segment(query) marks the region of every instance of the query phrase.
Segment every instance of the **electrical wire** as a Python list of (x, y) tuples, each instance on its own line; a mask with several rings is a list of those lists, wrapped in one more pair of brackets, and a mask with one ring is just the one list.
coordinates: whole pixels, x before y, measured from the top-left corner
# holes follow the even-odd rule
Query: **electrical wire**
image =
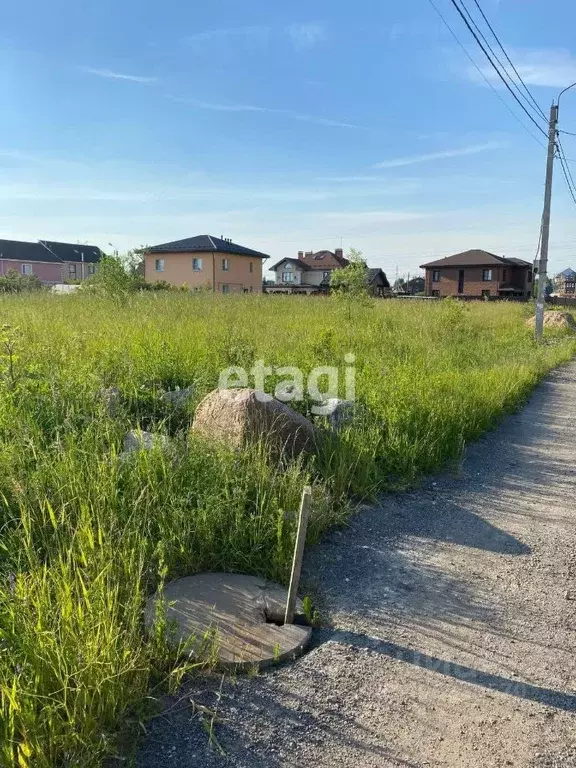
[(558, 136), (557, 149), (557, 155), (560, 161), (564, 177), (573, 201), (576, 205), (576, 186), (570, 169), (566, 161), (565, 154), (559, 137)]
[(542, 148), (546, 149), (545, 145), (538, 138), (532, 131), (518, 116), (511, 108), (507, 102), (501, 96), (471, 55), (452, 28), (442, 13), (432, 0), (428, 0), (430, 4), (444, 24), (456, 42), (492, 91), (513, 117), (532, 137)]
[(520, 100), (498, 68), (495, 63), (466, 17), (460, 6), (456, 0), (451, 0), (452, 5), (454, 6), (464, 22), (466, 26), (483, 52), (500, 79), (518, 104), (538, 130), (547, 138), (547, 134)]
[(530, 99), (542, 117), (547, 120), (545, 113), (544, 113), (512, 61), (509, 56), (495, 31), (485, 14), (478, 0), (473, 0), (481, 15), (507, 60)]
[[(462, 8), (471, 23), (487, 47), (493, 57), (501, 68), (507, 80), (527, 106), (531, 110), (535, 110), (531, 100), (534, 101), (530, 94), (530, 99), (525, 96), (514, 79), (510, 74), (505, 65), (499, 57), (476, 22), (465, 3), (464, 0), (460, 0)], [(547, 125), (548, 121), (538, 104), (536, 102), (536, 117), (544, 119)]]

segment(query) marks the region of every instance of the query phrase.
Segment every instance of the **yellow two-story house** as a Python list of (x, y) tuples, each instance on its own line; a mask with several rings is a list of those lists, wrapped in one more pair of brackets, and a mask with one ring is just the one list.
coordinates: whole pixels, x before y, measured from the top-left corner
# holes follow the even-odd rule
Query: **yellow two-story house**
[(265, 254), (234, 243), (228, 239), (205, 235), (193, 237), (149, 247), (145, 254), (145, 279), (149, 282), (165, 281), (176, 286), (187, 286), (193, 289), (205, 288), (224, 294), (237, 292), (252, 293), (260, 293), (262, 289), (262, 262), (269, 257)]

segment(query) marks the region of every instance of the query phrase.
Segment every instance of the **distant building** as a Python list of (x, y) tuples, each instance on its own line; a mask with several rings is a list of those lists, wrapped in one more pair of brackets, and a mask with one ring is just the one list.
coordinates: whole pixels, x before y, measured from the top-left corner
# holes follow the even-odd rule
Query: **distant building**
[(391, 295), (390, 285), (385, 273), (379, 268), (366, 268), (366, 283), (369, 293), (375, 297), (382, 297)]
[(554, 291), (558, 296), (565, 297), (569, 297), (573, 298), (576, 297), (576, 271), (570, 268), (567, 268), (554, 278)]
[(270, 257), (265, 254), (234, 243), (231, 240), (208, 235), (201, 235), (162, 244), (148, 248), (145, 254), (145, 279), (149, 282), (165, 281), (176, 286), (187, 286), (193, 289), (206, 288), (219, 293), (260, 293), (262, 289), (262, 262)]
[(532, 265), (520, 259), (503, 257), (478, 249), (474, 249), (421, 265), (426, 272), (425, 285), (425, 295), (443, 297), (450, 296), (468, 298), (528, 298), (532, 295), (533, 275)]
[(46, 241), (31, 242), (8, 240), (0, 240), (0, 275), (4, 275), (8, 272), (14, 271), (21, 275), (35, 275), (45, 284), (58, 284), (70, 280), (82, 280), (88, 278), (94, 273), (103, 254), (97, 246)]
[(310, 252), (298, 251), (298, 258), (285, 258), (278, 262), (269, 269), (275, 273), (274, 284), (266, 287), (268, 293), (327, 293), (329, 289), (330, 276), (334, 270), (348, 266), (350, 262), (344, 257), (342, 248), (334, 251), (324, 250), (316, 252)]

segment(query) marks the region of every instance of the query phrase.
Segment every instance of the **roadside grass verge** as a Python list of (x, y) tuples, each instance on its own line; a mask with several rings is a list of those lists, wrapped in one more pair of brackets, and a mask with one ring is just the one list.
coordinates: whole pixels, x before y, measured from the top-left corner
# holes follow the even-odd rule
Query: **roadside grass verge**
[[(87, 297), (18, 296), (0, 300), (0, 377), (0, 764), (10, 767), (95, 766), (118, 751), (118, 733), (126, 723), (138, 723), (159, 691), (172, 688), (200, 661), (178, 662), (169, 651), (164, 633), (146, 638), (141, 625), (144, 599), (163, 582), (201, 570), (236, 570), (286, 580), (294, 537), (294, 522), (284, 512), (296, 509), (303, 484), (312, 483), (314, 493), (310, 543), (331, 525), (344, 523), (351, 509), (350, 498), (369, 498), (384, 490), (407, 487), (461, 455), (466, 444), (497, 424), (504, 414), (522, 405), (538, 381), (551, 369), (576, 354), (575, 339), (554, 333), (544, 346), (536, 346), (524, 321), (531, 307), (514, 304), (461, 305), (450, 301), (429, 305), (380, 302), (349, 308), (334, 300), (287, 297), (170, 295), (137, 296), (121, 303)], [(277, 467), (256, 446), (237, 454), (190, 437), (188, 427), (195, 404), (217, 384), (220, 370), (233, 364), (250, 369), (257, 358), (272, 366), (298, 366), (306, 376), (316, 365), (343, 365), (347, 352), (356, 356), (356, 394), (363, 416), (337, 440), (328, 437), (318, 458)], [(139, 426), (165, 433), (172, 446), (119, 459), (123, 434)], [(194, 386), (194, 399), (188, 412), (176, 412), (162, 399), (162, 389)], [(119, 387), (123, 398), (112, 414), (99, 394), (104, 387)], [(311, 402), (294, 404), (306, 414)]]

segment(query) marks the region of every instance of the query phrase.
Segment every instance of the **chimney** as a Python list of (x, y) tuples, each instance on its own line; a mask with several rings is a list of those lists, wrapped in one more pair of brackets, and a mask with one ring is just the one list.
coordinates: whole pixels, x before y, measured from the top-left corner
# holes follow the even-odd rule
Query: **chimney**
[(313, 255), (313, 251), (310, 251), (306, 252), (305, 256), (308, 258), (308, 257), (312, 257)]
[(299, 260), (303, 260), (304, 258), (304, 252), (302, 251), (298, 251), (298, 258)]
[(335, 250), (335, 254), (336, 258), (343, 258), (343, 250), (342, 248), (338, 248), (336, 249)]

